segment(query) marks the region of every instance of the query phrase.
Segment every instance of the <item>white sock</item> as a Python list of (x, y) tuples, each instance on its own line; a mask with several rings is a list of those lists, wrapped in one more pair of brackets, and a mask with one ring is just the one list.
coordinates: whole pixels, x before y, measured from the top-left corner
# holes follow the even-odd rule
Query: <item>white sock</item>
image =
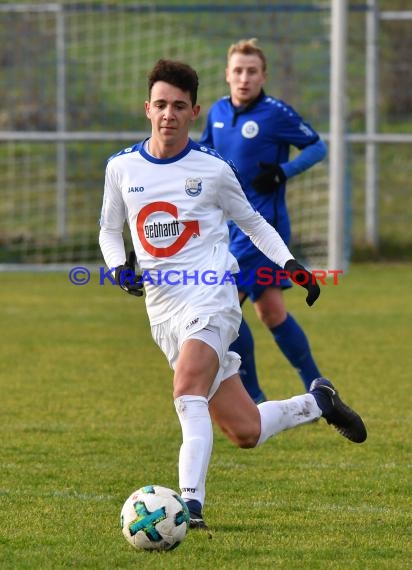
[(264, 402), (258, 405), (259, 412), (261, 417), (261, 433), (258, 441), (256, 447), (263, 443), (271, 437), (285, 430), (301, 425), (312, 422), (321, 416), (321, 412), (313, 395), (309, 394), (296, 396), (286, 400), (278, 401), (270, 401)]
[(205, 485), (207, 472), (213, 444), (213, 435), (212, 424), (209, 412), (207, 399), (200, 396), (184, 395), (175, 399), (175, 406), (182, 429), (182, 443), (179, 458), (179, 483), (182, 499), (198, 500), (203, 506), (205, 498)]

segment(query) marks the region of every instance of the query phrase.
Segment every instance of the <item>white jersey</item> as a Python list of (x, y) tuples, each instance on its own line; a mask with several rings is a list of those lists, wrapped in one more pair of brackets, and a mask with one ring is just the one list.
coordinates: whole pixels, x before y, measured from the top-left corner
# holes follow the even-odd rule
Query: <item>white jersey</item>
[(250, 205), (244, 194), (233, 167), (215, 152), (190, 140), (181, 154), (169, 159), (157, 159), (146, 152), (144, 142), (123, 150), (109, 160), (106, 171), (104, 196), (100, 223), (101, 227), (99, 240), (104, 259), (108, 267), (112, 269), (124, 263), (126, 258), (122, 234), (125, 221), (129, 224), (134, 248), (145, 283), (147, 311), (151, 324), (159, 323), (192, 304), (194, 312), (217, 311), (224, 298), (230, 303), (237, 295), (235, 283), (229, 277), (239, 270), (236, 260), (229, 251), (227, 219), (233, 220), (266, 256), (282, 267), (293, 256), (276, 231)]

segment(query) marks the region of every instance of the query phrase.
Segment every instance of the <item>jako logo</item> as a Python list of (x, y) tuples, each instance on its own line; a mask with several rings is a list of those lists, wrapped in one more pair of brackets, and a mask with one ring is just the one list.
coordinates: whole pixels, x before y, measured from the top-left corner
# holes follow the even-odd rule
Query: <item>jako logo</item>
[(199, 317), (197, 317), (195, 318), (188, 323), (185, 328), (187, 330), (198, 323), (199, 321)]
[(128, 189), (128, 193), (141, 192), (145, 191), (144, 190), (144, 187), (139, 187), (133, 186), (135, 187), (129, 187)]

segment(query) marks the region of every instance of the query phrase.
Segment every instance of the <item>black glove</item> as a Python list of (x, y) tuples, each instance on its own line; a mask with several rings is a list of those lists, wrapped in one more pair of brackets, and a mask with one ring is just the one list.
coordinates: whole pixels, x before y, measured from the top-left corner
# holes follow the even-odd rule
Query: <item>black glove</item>
[(305, 288), (308, 292), (306, 299), (307, 306), (312, 306), (320, 295), (320, 288), (314, 276), (303, 266), (294, 259), (291, 259), (286, 262), (284, 269), (289, 272), (292, 277), (294, 282)]
[(280, 166), (278, 165), (260, 162), (259, 165), (261, 170), (257, 176), (252, 180), (252, 184), (258, 193), (267, 194), (278, 191), (280, 185), (284, 183), (287, 179), (286, 175)]
[(125, 264), (116, 267), (115, 274), (115, 280), (120, 287), (126, 292), (137, 297), (143, 296), (143, 290), (144, 286), (141, 280), (142, 276), (140, 275), (136, 275), (135, 270), (136, 256), (134, 251), (132, 249)]

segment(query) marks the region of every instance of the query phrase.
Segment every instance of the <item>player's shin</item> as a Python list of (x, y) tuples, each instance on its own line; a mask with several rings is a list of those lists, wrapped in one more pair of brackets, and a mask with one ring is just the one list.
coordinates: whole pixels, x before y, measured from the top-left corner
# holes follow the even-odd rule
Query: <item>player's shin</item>
[(182, 429), (182, 443), (179, 458), (179, 483), (182, 498), (187, 501), (192, 500), (197, 501), (203, 506), (205, 498), (205, 483), (213, 442), (213, 434), (207, 399), (200, 396), (183, 395), (175, 399), (175, 406)]
[(264, 402), (258, 405), (258, 409), (261, 417), (261, 433), (256, 446), (261, 444), (271, 437), (285, 430), (305, 424), (313, 422), (321, 416), (321, 412), (315, 400), (310, 393), (305, 395), (296, 396), (286, 400), (278, 401), (270, 401)]

